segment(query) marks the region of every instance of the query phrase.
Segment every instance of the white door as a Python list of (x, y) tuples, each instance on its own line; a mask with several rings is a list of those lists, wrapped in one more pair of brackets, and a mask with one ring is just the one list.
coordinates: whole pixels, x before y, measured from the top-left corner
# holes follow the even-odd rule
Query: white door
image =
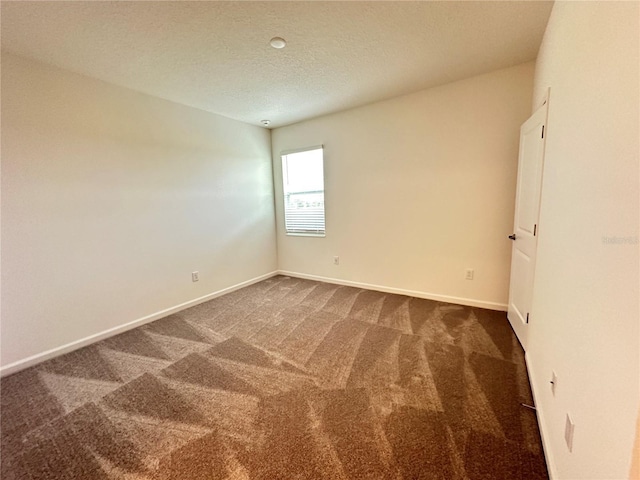
[(530, 312), (535, 267), (540, 199), (543, 165), (545, 134), (544, 130), (547, 114), (547, 101), (521, 126), (514, 227), (514, 233), (508, 237), (512, 240), (512, 252), (508, 315), (509, 321), (523, 348), (527, 350), (527, 334)]

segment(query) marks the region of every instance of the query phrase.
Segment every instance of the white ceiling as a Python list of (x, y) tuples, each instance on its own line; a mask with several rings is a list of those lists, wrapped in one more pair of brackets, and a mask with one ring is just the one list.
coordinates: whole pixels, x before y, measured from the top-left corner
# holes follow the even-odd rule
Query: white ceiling
[[(2, 2), (2, 49), (146, 93), (257, 125), (264, 119), (270, 119), (275, 127), (403, 94), (535, 59), (553, 2), (542, 1), (342, 2), (272, 2), (142, 1)], [(285, 38), (289, 45), (280, 51), (269, 47), (269, 40), (276, 35)]]

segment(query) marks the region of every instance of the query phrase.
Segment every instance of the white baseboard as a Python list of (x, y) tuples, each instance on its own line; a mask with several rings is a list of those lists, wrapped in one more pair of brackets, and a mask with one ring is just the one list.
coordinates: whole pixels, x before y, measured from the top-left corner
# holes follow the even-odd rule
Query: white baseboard
[(508, 305), (471, 299), (396, 288), (364, 283), (279, 270), (268, 273), (189, 301), (160, 311), (132, 321), (97, 333), (69, 343), (0, 367), (0, 377), (12, 374), (50, 359), (78, 349), (153, 321), (178, 312), (247, 286), (277, 275), (283, 275), (354, 287), (422, 298), (456, 304), (465, 305), (502, 311), (507, 311)]
[(543, 411), (540, 407), (535, 385), (539, 385), (534, 379), (533, 370), (530, 356), (525, 351), (525, 362), (533, 397), (534, 403), (536, 407), (536, 414), (542, 442), (548, 472), (550, 480), (558, 478), (553, 459), (553, 455), (549, 441), (549, 434), (547, 430)]
[(277, 274), (300, 278), (347, 286), (351, 286), (366, 289), (427, 299), (456, 304), (476, 307), (500, 311), (507, 311), (507, 304), (497, 303), (467, 298), (450, 296), (419, 291), (408, 290), (392, 287), (383, 286), (346, 280), (331, 278), (288, 271), (279, 270)]
[(33, 366), (47, 360), (78, 349), (153, 321), (170, 315), (226, 294), (277, 275), (278, 271), (273, 271), (198, 298), (157, 312), (116, 327), (111, 328), (72, 342), (23, 359), (4, 366), (0, 367), (0, 376), (5, 376)]

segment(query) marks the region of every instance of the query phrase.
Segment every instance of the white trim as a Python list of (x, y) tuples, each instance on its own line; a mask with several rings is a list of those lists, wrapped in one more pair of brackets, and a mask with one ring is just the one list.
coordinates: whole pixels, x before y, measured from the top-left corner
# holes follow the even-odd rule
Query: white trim
[(469, 306), (501, 311), (507, 311), (507, 304), (479, 300), (467, 298), (450, 296), (426, 292), (409, 290), (346, 280), (312, 275), (289, 271), (279, 270), (278, 273), (282, 275), (348, 286), (352, 286), (370, 290), (374, 290), (389, 293), (398, 294), (450, 303)]
[(247, 286), (278, 275), (278, 271), (274, 271), (231, 286), (206, 295), (160, 311), (118, 326), (103, 331), (69, 343), (26, 358), (1, 367), (0, 368), (0, 376), (4, 376), (12, 374), (50, 359), (86, 346), (156, 320), (205, 302)]
[(277, 275), (282, 275), (319, 281), (336, 284), (416, 297), (456, 304), (465, 305), (502, 311), (506, 311), (508, 305), (478, 300), (389, 287), (346, 280), (325, 277), (281, 270), (277, 270), (248, 280), (178, 305), (160, 311), (124, 324), (103, 331), (69, 343), (0, 367), (0, 377), (6, 376), (53, 358), (89, 345), (183, 310)]
[(558, 477), (553, 459), (552, 450), (548, 440), (550, 436), (547, 430), (543, 412), (538, 401), (535, 385), (537, 385), (537, 381), (534, 381), (531, 364), (531, 358), (529, 353), (525, 352), (525, 364), (526, 366), (533, 397), (540, 434), (544, 451), (544, 455), (550, 480)]
[(305, 147), (294, 149), (284, 150), (280, 152), (280, 157), (287, 155), (309, 151), (315, 150), (322, 149), (324, 148), (322, 144), (318, 145), (309, 147)]
[(286, 232), (284, 233), (288, 236), (307, 237), (315, 237), (322, 238), (326, 237), (326, 233), (302, 233), (290, 232)]

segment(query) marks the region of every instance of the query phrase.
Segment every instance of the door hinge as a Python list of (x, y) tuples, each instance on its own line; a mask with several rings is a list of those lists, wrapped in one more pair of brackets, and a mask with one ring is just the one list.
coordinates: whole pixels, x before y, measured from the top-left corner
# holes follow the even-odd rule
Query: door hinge
[(528, 325), (529, 321), (529, 313), (527, 313), (526, 318), (526, 322)]
[(544, 127), (546, 126), (542, 125), (542, 131), (541, 138), (544, 138)]
[(534, 224), (533, 236), (536, 236), (537, 228), (537, 224)]

